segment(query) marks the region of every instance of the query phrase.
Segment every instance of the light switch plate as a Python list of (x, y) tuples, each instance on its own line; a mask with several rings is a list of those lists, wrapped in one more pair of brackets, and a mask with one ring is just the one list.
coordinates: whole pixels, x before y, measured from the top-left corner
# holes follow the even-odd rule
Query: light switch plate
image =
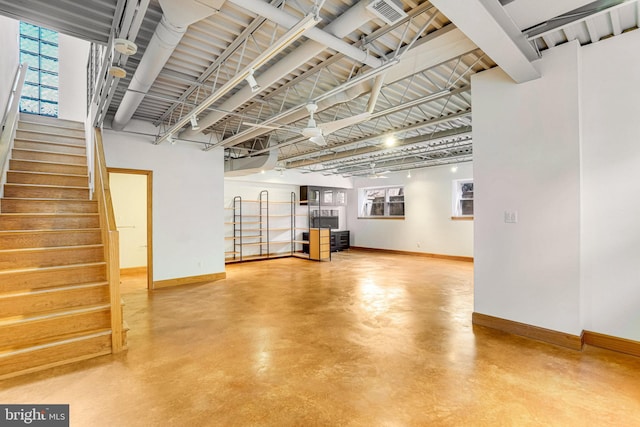
[(518, 221), (518, 212), (516, 211), (504, 211), (504, 222), (507, 223), (517, 223)]

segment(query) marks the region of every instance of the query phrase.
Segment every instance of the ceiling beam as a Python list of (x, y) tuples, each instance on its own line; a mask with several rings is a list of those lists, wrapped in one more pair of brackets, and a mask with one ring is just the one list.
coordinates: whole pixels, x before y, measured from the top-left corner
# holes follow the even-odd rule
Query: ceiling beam
[(521, 30), (527, 29), (550, 20), (564, 14), (592, 3), (595, 0), (517, 0), (504, 5), (505, 10)]
[(434, 0), (430, 1), (457, 26), (464, 33), (505, 71), (515, 82), (520, 83), (540, 78), (540, 73), (531, 62), (538, 57), (538, 54), (507, 14), (503, 7), (497, 2), (490, 0), (469, 0), (465, 1)]

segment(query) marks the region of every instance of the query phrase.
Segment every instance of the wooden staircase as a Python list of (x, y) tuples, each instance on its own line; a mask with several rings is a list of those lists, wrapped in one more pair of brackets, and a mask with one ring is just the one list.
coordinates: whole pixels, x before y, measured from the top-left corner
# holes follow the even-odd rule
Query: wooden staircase
[(3, 197), (0, 201), (0, 379), (106, 354), (112, 353), (111, 293), (107, 276), (108, 272), (98, 202), (90, 199), (84, 124), (23, 114), (16, 133)]

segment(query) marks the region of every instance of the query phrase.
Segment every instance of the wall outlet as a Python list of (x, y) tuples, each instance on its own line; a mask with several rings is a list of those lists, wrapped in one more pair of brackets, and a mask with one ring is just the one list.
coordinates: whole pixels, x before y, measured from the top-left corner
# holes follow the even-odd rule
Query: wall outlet
[(518, 221), (518, 212), (516, 211), (504, 211), (504, 222), (507, 223), (517, 223)]

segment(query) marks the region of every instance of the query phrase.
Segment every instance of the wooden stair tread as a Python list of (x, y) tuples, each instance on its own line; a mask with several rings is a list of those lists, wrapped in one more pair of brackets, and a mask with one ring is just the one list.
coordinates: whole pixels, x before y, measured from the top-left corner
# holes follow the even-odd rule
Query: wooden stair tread
[(111, 334), (111, 329), (105, 328), (87, 332), (83, 332), (61, 335), (53, 339), (44, 341), (38, 344), (30, 345), (8, 349), (0, 350), (0, 361), (3, 358), (22, 353), (34, 351), (58, 345), (61, 345), (92, 338)]
[(0, 249), (0, 254), (7, 253), (18, 252), (16, 253), (37, 252), (41, 252), (61, 250), (76, 250), (91, 248), (98, 248), (103, 247), (103, 244), (90, 244), (88, 245), (80, 245), (64, 246), (42, 247), (23, 248), (11, 249)]
[[(53, 198), (21, 197), (4, 197), (0, 200), (5, 200), (10, 201), (8, 200), (31, 201), (39, 201), (60, 202), (80, 202), (97, 203), (97, 201), (88, 199), (58, 198)], [(11, 213), (6, 213), (9, 214)]]
[[(26, 129), (18, 124), (18, 127), (16, 129), (17, 132), (25, 132), (38, 134), (46, 136), (63, 137), (68, 138), (85, 140), (85, 135), (67, 135), (63, 133), (58, 133), (45, 130), (31, 129)], [(58, 127), (55, 129), (64, 129), (72, 132), (81, 131), (78, 129), (74, 129)], [(24, 139), (23, 137), (19, 139)]]
[[(37, 160), (31, 159), (11, 159), (21, 162), (27, 162), (32, 164), (36, 164), (59, 165), (69, 166), (82, 167), (87, 167), (87, 165), (82, 165), (70, 163), (57, 162)], [(32, 172), (33, 171), (14, 169), (10, 169), (14, 171), (28, 172)], [(22, 150), (25, 151), (33, 151), (31, 150)], [(58, 153), (52, 153), (55, 154), (60, 154)], [(85, 176), (87, 175), (83, 175), (81, 176)]]
[[(71, 217), (78, 216), (97, 216), (99, 213), (39, 213), (0, 213), (0, 217), (3, 216), (23, 216), (44, 217), (51, 216), (58, 217), (62, 217), (67, 216)], [(19, 199), (22, 200), (34, 200), (32, 199)], [(89, 202), (95, 202), (94, 200)], [(59, 199), (54, 199), (57, 200)]]
[[(5, 230), (12, 230), (27, 231), (31, 229), (57, 229), (61, 230), (66, 229), (91, 228), (100, 227), (99, 221), (101, 217), (95, 208), (90, 212), (71, 212), (67, 211), (49, 212), (8, 212), (0, 213), (0, 229)], [(79, 205), (92, 206), (92, 205), (81, 203)]]
[(39, 234), (46, 233), (51, 234), (58, 233), (62, 234), (80, 232), (95, 232), (100, 231), (100, 228), (79, 228), (75, 229), (40, 229), (18, 230), (0, 230), (0, 237), (3, 235), (9, 235), (13, 236), (21, 234)]
[(5, 183), (5, 186), (26, 187), (30, 188), (65, 189), (89, 190), (89, 186), (66, 186), (60, 185), (40, 184), (36, 184), (14, 183)]
[(12, 298), (24, 296), (39, 295), (78, 289), (85, 289), (99, 287), (108, 286), (108, 281), (99, 281), (97, 282), (93, 282), (85, 283), (74, 285), (66, 285), (56, 286), (45, 288), (32, 289), (28, 289), (16, 291), (12, 291), (0, 292), (0, 299), (7, 298)]
[(84, 130), (84, 123), (78, 121), (58, 118), (43, 116), (36, 114), (31, 113), (21, 112), (19, 122), (22, 122), (41, 125), (49, 127), (63, 127), (73, 129), (80, 129)]
[(106, 265), (106, 261), (99, 261), (101, 262), (84, 263), (72, 264), (68, 264), (56, 266), (40, 267), (35, 267), (12, 269), (0, 270), (0, 276), (7, 274), (23, 273), (24, 272), (45, 271), (60, 270), (68, 268), (88, 267), (95, 266)]
[(39, 150), (29, 149), (17, 148), (13, 148), (14, 151), (19, 151), (30, 152), (48, 154), (52, 154), (65, 156), (76, 157), (86, 157), (86, 154), (64, 153), (52, 151)]
[[(88, 175), (76, 174), (61, 173), (47, 172), (34, 171), (16, 170), (10, 169), (6, 172), (10, 173), (14, 173), (34, 175), (46, 177), (55, 177), (62, 176), (60, 177), (81, 178), (88, 178)], [(34, 162), (37, 163), (48, 163), (46, 162)], [(23, 161), (29, 161), (28, 159)]]
[[(39, 139), (16, 136), (14, 139), (14, 146), (19, 142), (28, 143), (44, 144), (53, 146), (54, 147), (65, 147), (79, 149), (86, 149), (86, 146), (83, 144), (78, 144), (67, 142), (58, 141), (52, 140), (43, 140)], [(53, 135), (54, 137), (61, 138), (78, 139), (78, 137), (69, 136), (61, 135)], [(30, 148), (25, 148), (15, 147), (17, 149), (24, 149), (33, 150)]]
[(34, 322), (42, 320), (47, 320), (56, 318), (73, 316), (78, 314), (82, 314), (108, 310), (110, 309), (110, 304), (96, 304), (98, 305), (93, 305), (71, 308), (52, 310), (42, 313), (9, 317), (0, 318), (0, 328), (5, 326), (26, 323)]

